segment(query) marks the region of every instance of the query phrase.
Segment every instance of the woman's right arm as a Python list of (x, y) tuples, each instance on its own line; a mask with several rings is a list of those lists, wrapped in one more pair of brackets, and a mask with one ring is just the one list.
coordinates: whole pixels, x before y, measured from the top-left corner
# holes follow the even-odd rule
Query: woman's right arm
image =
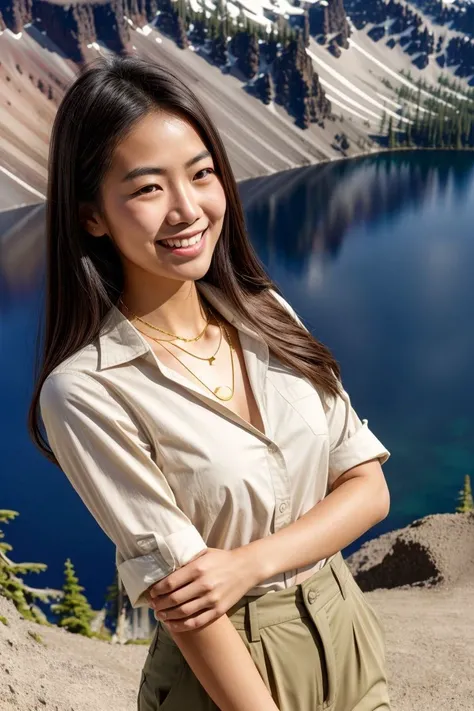
[[(100, 383), (88, 374), (71, 371), (62, 371), (48, 377), (42, 387), (40, 398), (40, 408), (49, 444), (68, 479), (101, 528), (116, 546), (120, 555), (118, 571), (133, 608), (150, 605), (147, 595), (148, 588), (207, 549), (207, 545), (189, 519), (177, 506), (174, 494), (161, 470), (152, 457), (151, 444), (132, 414)], [(174, 639), (200, 682), (222, 711), (273, 711), (277, 708), (240, 636), (225, 614), (207, 627), (173, 634)]]
[(179, 633), (169, 631), (197, 678), (221, 711), (279, 711), (240, 636), (227, 615), (224, 615), (206, 627)]

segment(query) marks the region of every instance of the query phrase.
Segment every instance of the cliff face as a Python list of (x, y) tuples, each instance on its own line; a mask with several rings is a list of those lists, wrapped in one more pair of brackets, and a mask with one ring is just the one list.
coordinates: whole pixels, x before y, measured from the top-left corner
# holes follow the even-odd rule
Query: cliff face
[(39, 28), (45, 31), (49, 38), (69, 57), (76, 62), (81, 62), (83, 58), (83, 50), (87, 44), (93, 42), (97, 39), (94, 21), (93, 9), (91, 5), (70, 5), (66, 7), (48, 2), (40, 2), (34, 1), (34, 17)]
[(325, 9), (325, 21), (327, 29), (327, 33), (337, 33), (350, 34), (346, 17), (346, 13), (343, 0), (329, 0), (328, 4)]
[(308, 7), (311, 34), (316, 35), (325, 35), (339, 33), (347, 37), (350, 34), (349, 25), (346, 18), (346, 11), (344, 5), (344, 0), (328, 0), (328, 5), (313, 4)]
[(0, 12), (2, 16), (5, 27), (16, 33), (20, 32), (22, 29), (24, 24), (31, 21), (32, 0), (0, 0)]
[(93, 42), (102, 42), (113, 52), (120, 53), (124, 51), (130, 41), (129, 25), (123, 16), (129, 17), (137, 26), (144, 25), (156, 15), (156, 0), (117, 0), (76, 3), (54, 2), (47, 0), (0, 0), (0, 23), (15, 33), (21, 32), (25, 24), (33, 22), (71, 59), (76, 62), (83, 62), (87, 54), (87, 45)]

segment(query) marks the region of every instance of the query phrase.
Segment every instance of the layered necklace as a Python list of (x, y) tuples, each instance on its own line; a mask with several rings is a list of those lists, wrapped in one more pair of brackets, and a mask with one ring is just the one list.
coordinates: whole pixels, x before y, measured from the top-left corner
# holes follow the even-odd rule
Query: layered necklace
[[(159, 344), (185, 368), (208, 390), (219, 399), (223, 401), (230, 401), (234, 394), (235, 377), (233, 353), (234, 349), (230, 337), (229, 333), (224, 323), (219, 320), (209, 309), (209, 313), (213, 316), (218, 326), (220, 333), (219, 343), (216, 349), (212, 355), (208, 357), (198, 356), (172, 341), (179, 340), (188, 343), (197, 341), (202, 338), (205, 333), (211, 320), (203, 315), (206, 321), (206, 324), (203, 330), (195, 337), (191, 338), (187, 338), (171, 333), (152, 324), (131, 312), (120, 297), (119, 302), (127, 310), (132, 320), (136, 320), (157, 331), (164, 334), (169, 337), (168, 339), (160, 338), (150, 335), (137, 328), (142, 335), (145, 335)], [(212, 389), (203, 381), (179, 358), (163, 343), (169, 343), (176, 347), (185, 353), (199, 360), (207, 361), (212, 367), (222, 343), (223, 332), (228, 343), (231, 361), (232, 381), (231, 387), (224, 385), (218, 386)]]

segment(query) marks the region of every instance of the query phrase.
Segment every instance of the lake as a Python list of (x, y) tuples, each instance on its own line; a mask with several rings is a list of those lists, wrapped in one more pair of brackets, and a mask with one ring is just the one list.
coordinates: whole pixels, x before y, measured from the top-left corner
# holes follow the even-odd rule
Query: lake
[[(343, 382), (358, 413), (392, 453), (384, 469), (391, 493), (391, 512), (383, 522), (345, 550), (345, 555), (359, 547), (362, 541), (428, 514), (454, 511), (465, 474), (474, 475), (474, 327), (474, 152), (414, 151), (379, 155), (308, 167), (248, 181), (240, 185), (250, 235), (263, 264), (314, 335), (331, 348), (341, 366)], [(105, 590), (114, 577), (114, 548), (78, 498), (65, 476), (36, 452), (26, 433), (26, 413), (31, 392), (37, 323), (43, 292), (43, 205), (0, 214), (0, 371), (2, 400), (0, 408), (1, 508), (17, 510), (21, 515), (4, 528), (5, 540), (13, 546), (10, 556), (15, 562), (30, 561), (47, 563), (47, 571), (25, 578), (34, 587), (62, 587), (64, 562), (70, 556), (88, 598), (95, 610), (103, 606)]]

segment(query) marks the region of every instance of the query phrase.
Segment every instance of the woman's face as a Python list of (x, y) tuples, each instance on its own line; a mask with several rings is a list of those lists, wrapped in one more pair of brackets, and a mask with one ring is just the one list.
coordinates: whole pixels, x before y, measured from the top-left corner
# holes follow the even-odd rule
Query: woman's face
[[(226, 198), (212, 159), (200, 137), (191, 124), (175, 115), (157, 111), (140, 120), (125, 139), (116, 148), (110, 168), (101, 187), (102, 210), (86, 222), (86, 229), (93, 235), (108, 234), (121, 254), (126, 280), (139, 281), (157, 277), (180, 281), (197, 280), (204, 276), (209, 268), (213, 252), (222, 229), (226, 207)], [(198, 233), (187, 238), (191, 241), (172, 244), (166, 240), (180, 240), (191, 233)]]

